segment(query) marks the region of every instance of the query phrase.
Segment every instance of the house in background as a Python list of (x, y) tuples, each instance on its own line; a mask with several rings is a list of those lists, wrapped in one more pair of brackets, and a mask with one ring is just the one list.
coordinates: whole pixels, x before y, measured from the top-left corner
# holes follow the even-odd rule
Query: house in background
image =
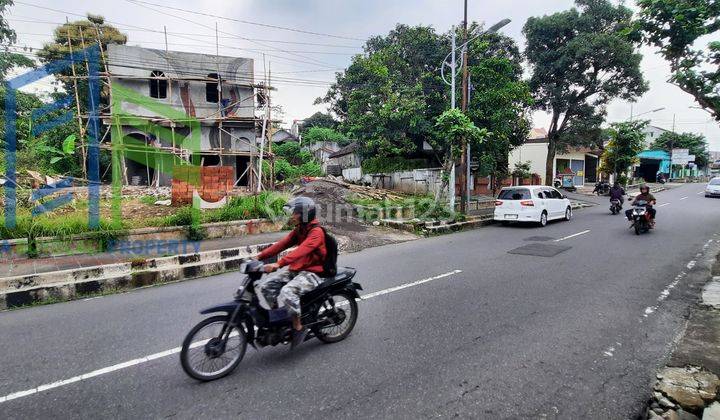
[(664, 133), (668, 133), (672, 131), (655, 126), (647, 125), (644, 130), (645, 137), (644, 146), (646, 150), (649, 150), (654, 142)]
[(320, 163), (324, 172), (327, 172), (327, 166), (331, 155), (336, 152), (340, 150), (341, 148), (337, 142), (326, 141), (324, 142), (318, 142), (304, 146), (303, 148), (311, 152), (313, 155), (316, 161)]
[(272, 140), (273, 144), (282, 144), (291, 141), (299, 142), (299, 138), (297, 135), (293, 134), (291, 130), (283, 129), (279, 129), (272, 134)]
[[(589, 148), (581, 147), (569, 149), (566, 153), (557, 153), (553, 162), (553, 175), (572, 173), (574, 185), (581, 186), (587, 183), (597, 183), (599, 162), (601, 151)], [(509, 157), (509, 170), (512, 171), (516, 164), (530, 161), (530, 172), (539, 176), (541, 183), (545, 184), (547, 154), (548, 146), (547, 131), (543, 128), (535, 128), (529, 133), (528, 140), (520, 146), (511, 151)]]
[[(202, 166), (231, 167), (234, 184), (251, 188), (257, 170), (259, 142), (258, 128), (262, 121), (255, 116), (255, 101), (257, 90), (263, 87), (254, 83), (254, 64), (253, 59), (151, 49), (125, 45), (110, 44), (107, 49), (108, 79), (114, 89), (125, 92), (119, 100), (119, 111), (101, 115), (105, 124), (112, 127), (112, 136), (119, 132), (124, 152), (120, 162), (123, 182), (127, 184), (146, 185), (171, 185), (174, 163), (165, 156), (172, 156), (189, 162), (196, 158)], [(183, 149), (183, 140), (191, 134), (192, 124), (199, 124), (199, 150)]]
[[(329, 157), (326, 165), (328, 174), (338, 176), (342, 175), (348, 177), (344, 170), (356, 170), (358, 179), (362, 177), (361, 170), (361, 159), (359, 153), (359, 145), (356, 141), (327, 156)], [(351, 176), (350, 178), (355, 178), (355, 176)]]

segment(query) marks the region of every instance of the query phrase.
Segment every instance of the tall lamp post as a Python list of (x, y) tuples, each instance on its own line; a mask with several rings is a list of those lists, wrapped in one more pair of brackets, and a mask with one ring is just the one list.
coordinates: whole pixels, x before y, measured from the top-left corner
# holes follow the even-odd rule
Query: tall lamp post
[[(457, 50), (461, 49), (462, 56), (463, 84), (463, 94), (462, 111), (467, 112), (468, 100), (467, 47), (469, 43), (481, 36), (487, 34), (495, 33), (512, 21), (506, 18), (497, 23), (486, 30), (479, 33), (470, 39), (467, 39), (467, 0), (465, 1), (464, 38), (466, 39), (459, 47), (456, 43), (455, 27), (452, 28), (452, 50), (445, 58), (441, 66), (441, 75), (445, 83), (451, 87), (451, 108), (456, 109), (456, 80), (458, 73), (458, 68), (456, 60)], [(469, 194), (470, 188), (468, 184), (470, 179), (470, 151), (467, 141), (465, 141), (462, 148), (461, 167), (461, 174), (463, 174), (465, 179), (460, 183), (461, 189), (461, 212), (465, 212), (465, 203), (469, 198)], [(450, 200), (450, 207), (454, 212), (455, 206), (455, 171), (454, 164), (450, 174), (449, 190)], [(449, 68), (451, 80), (447, 80), (445, 73), (445, 66)]]

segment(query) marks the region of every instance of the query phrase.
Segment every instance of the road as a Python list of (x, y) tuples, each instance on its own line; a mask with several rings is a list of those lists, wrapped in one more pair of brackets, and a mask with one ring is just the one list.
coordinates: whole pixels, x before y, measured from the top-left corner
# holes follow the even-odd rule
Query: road
[[(405, 418), (448, 416), (483, 418), (632, 418), (647, 397), (656, 367), (662, 363), (683, 326), (683, 317), (698, 291), (692, 279), (693, 266), (720, 227), (720, 202), (698, 194), (704, 186), (691, 184), (658, 194), (658, 229), (636, 238), (621, 216), (611, 216), (605, 204), (578, 211), (572, 221), (551, 223), (546, 228), (497, 226), (381, 247), (341, 256), (340, 263), (358, 268), (357, 279), (373, 297), (360, 302), (360, 316), (352, 336), (340, 343), (327, 346), (311, 340), (292, 353), (287, 347), (252, 350), (234, 373), (219, 381), (202, 384), (189, 379), (181, 370), (176, 349), (188, 329), (201, 318), (198, 309), (230, 299), (239, 279), (233, 273), (98, 298), (0, 313), (2, 372), (0, 376), (0, 418), (165, 418), (217, 417), (264, 418), (276, 417)], [(552, 237), (543, 243), (571, 247), (554, 257), (509, 254), (535, 236)]]

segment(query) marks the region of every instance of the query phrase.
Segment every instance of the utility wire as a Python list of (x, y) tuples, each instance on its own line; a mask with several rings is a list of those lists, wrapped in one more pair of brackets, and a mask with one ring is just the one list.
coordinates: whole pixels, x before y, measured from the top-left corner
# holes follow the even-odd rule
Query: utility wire
[[(281, 40), (273, 39), (251, 38), (247, 38), (247, 40), (277, 43), (318, 46), (334, 48), (339, 48), (362, 49), (361, 46), (344, 45), (296, 41)], [(21, 19), (9, 18), (8, 21), (11, 22), (32, 23), (37, 24), (56, 25), (58, 26), (67, 24), (67, 22), (46, 21), (33, 19)], [(116, 26), (124, 31), (131, 32), (146, 32), (164, 34), (164, 31), (147, 28), (142, 29), (132, 26), (116, 23)], [(175, 32), (168, 31), (167, 35), (183, 35), (203, 37), (215, 38), (214, 34)], [(224, 39), (235, 39), (235, 36), (222, 35), (217, 37)]]
[(342, 39), (362, 41), (366, 41), (366, 39), (324, 33), (308, 31), (299, 29), (280, 26), (231, 18), (223, 16), (190, 10), (139, 0), (125, 0), (134, 3), (139, 3), (178, 11), (220, 19), (241, 23), (282, 30), (313, 35)]

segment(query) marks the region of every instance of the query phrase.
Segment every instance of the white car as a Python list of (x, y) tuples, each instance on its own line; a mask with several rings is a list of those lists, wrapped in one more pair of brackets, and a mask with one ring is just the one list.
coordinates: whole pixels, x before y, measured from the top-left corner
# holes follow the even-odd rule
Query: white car
[(711, 179), (709, 183), (707, 185), (705, 191), (705, 197), (720, 197), (720, 177), (716, 177), (716, 178)]
[(518, 186), (502, 188), (495, 202), (494, 220), (505, 223), (514, 222), (529, 222), (538, 223), (544, 227), (549, 220), (565, 219), (569, 221), (572, 217), (572, 209), (570, 201), (555, 188), (546, 186)]

